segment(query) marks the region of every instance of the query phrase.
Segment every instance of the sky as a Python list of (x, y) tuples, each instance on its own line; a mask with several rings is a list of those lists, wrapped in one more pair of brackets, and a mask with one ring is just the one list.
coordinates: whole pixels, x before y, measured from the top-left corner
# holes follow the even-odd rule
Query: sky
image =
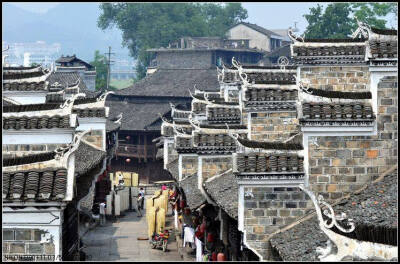
[[(248, 17), (247, 22), (254, 23), (267, 29), (286, 29), (290, 26), (294, 28), (295, 22), (300, 34), (307, 28), (307, 22), (303, 15), (309, 13), (309, 8), (317, 6), (318, 2), (269, 2), (265, 3), (259, 2), (245, 2), (241, 4), (248, 10)], [(34, 3), (23, 2), (19, 3), (12, 3), (12, 4), (29, 11), (39, 13), (44, 13), (51, 8), (59, 4), (58, 2)], [(322, 1), (321, 5), (325, 7), (328, 3)], [(394, 26), (393, 23), (388, 22), (387, 26)]]
[[(302, 15), (309, 13), (309, 8), (317, 6), (318, 2), (269, 2), (265, 3), (255, 2), (242, 2), (243, 7), (247, 9), (248, 15), (247, 22), (254, 23), (267, 29), (273, 30), (274, 29), (287, 29), (287, 28), (296, 26), (299, 30), (299, 34), (303, 33), (307, 26), (307, 21)], [(37, 3), (20, 2), (22, 3), (9, 3), (26, 10), (37, 13), (44, 13), (51, 8), (59, 4), (58, 2), (46, 3), (35, 2)], [(387, 26), (397, 28), (392, 19), (393, 15), (387, 17), (392, 22), (388, 22)], [(328, 2), (322, 2), (321, 5), (325, 7), (330, 3)]]
[[(308, 12), (309, 8), (317, 5), (317, 3), (301, 2), (284, 3), (274, 2), (263, 3), (257, 2), (246, 2), (241, 4), (248, 10), (248, 17), (247, 21), (269, 29), (284, 29), (290, 26), (294, 27), (294, 22), (297, 22), (297, 26), (301, 32), (305, 30), (307, 23), (302, 15)], [(50, 3), (26, 3), (23, 2), (19, 3), (10, 3), (28, 11), (39, 13), (44, 13), (51, 8), (59, 4), (58, 2)], [(322, 5), (326, 5), (326, 3), (322, 3)]]

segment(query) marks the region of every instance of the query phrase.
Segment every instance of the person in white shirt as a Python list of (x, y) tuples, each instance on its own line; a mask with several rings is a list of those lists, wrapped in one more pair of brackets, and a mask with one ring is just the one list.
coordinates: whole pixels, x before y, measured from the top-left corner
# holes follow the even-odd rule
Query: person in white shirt
[(101, 226), (105, 225), (106, 222), (105, 211), (106, 204), (103, 200), (102, 204), (101, 202), (99, 206), (100, 210), (100, 224)]

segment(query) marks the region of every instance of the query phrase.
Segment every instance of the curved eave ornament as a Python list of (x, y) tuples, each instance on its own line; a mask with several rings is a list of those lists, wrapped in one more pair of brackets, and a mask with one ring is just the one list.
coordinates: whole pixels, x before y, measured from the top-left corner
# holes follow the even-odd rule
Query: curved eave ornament
[[(319, 255), (319, 259), (322, 261), (340, 261), (347, 257), (355, 258), (365, 260), (378, 258), (384, 260), (390, 260), (398, 257), (398, 250), (396, 246), (394, 246), (352, 239), (332, 231), (331, 228), (335, 227), (345, 233), (352, 233), (355, 229), (355, 225), (352, 219), (347, 219), (346, 214), (342, 212), (340, 215), (335, 215), (334, 211), (331, 205), (324, 201), (324, 198), (320, 195), (316, 197), (313, 192), (308, 189), (301, 183), (298, 187), (303, 190), (311, 199), (316, 210), (320, 228), (328, 237), (327, 248), (317, 247), (316, 250)], [(324, 221), (321, 210), (321, 205), (328, 207), (323, 212), (324, 215), (328, 217), (328, 219)], [(347, 220), (348, 227), (343, 227), (336, 221), (343, 221)], [(336, 246), (337, 250), (334, 250), (333, 244)]]

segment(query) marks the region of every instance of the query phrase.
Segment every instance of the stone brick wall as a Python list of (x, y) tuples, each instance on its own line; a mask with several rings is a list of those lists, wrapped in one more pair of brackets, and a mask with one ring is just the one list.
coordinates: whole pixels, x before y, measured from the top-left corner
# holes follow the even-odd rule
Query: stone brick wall
[(300, 74), (300, 78), (307, 78), (310, 82), (313, 88), (323, 89), (329, 91), (354, 91), (369, 90), (369, 85), (370, 75), (369, 71), (368, 66), (332, 66), (330, 67), (301, 67)]
[(308, 196), (298, 188), (280, 187), (244, 187), (244, 193), (251, 192), (255, 197), (244, 197), (244, 224), (246, 231), (246, 240), (249, 245), (257, 250), (259, 253), (264, 254), (264, 260), (268, 259), (270, 254), (269, 247), (267, 239), (270, 234), (276, 231), (280, 228), (293, 222), (298, 218), (306, 214), (306, 210), (312, 206), (312, 202)]
[(251, 113), (251, 139), (254, 140), (272, 141), (283, 140), (287, 139), (292, 135), (299, 132), (300, 130), (296, 112), (276, 112), (274, 113)]
[(182, 178), (193, 174), (197, 172), (198, 168), (198, 157), (196, 156), (182, 156)]
[(178, 154), (175, 148), (174, 147), (174, 143), (172, 142), (173, 143), (168, 143), (167, 145), (168, 151), (167, 149), (168, 153), (168, 162), (171, 162), (178, 158), (179, 155)]
[(397, 163), (397, 120), (398, 116), (397, 109), (397, 77), (385, 77), (378, 83), (378, 109), (377, 122), (378, 134), (374, 136), (320, 136), (316, 137), (316, 142), (319, 146), (313, 144), (309, 144), (309, 182), (313, 191), (318, 192), (325, 192), (325, 197), (332, 199), (338, 199), (346, 193), (356, 190), (366, 183), (374, 180), (380, 174), (384, 172)]
[(171, 51), (172, 52), (161, 52), (157, 53), (157, 59), (156, 57), (157, 63), (159, 68), (167, 69), (178, 68), (203, 69), (207, 69), (212, 67), (212, 51), (192, 51), (178, 52), (180, 51), (175, 52)]
[(201, 157), (202, 159), (202, 171), (203, 181), (204, 181), (211, 177), (215, 176), (224, 172), (232, 168), (232, 158), (230, 155), (229, 157), (225, 157), (211, 158)]
[(36, 229), (17, 229), (3, 228), (3, 238), (2, 242), (3, 246), (3, 261), (8, 257), (14, 257), (24, 255), (55, 255), (55, 247), (54, 243), (40, 243), (41, 235), (45, 233), (44, 230)]

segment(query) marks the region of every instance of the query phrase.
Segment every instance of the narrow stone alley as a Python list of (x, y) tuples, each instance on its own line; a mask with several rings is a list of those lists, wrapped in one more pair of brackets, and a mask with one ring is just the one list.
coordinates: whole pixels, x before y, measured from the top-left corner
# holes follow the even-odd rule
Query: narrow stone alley
[[(138, 217), (136, 212), (125, 212), (125, 215), (113, 221), (108, 220), (105, 226), (98, 226), (88, 232), (83, 236), (82, 241), (84, 245), (83, 251), (87, 254), (87, 261), (144, 261), (148, 262), (153, 261), (183, 261), (178, 252), (176, 240), (174, 234), (171, 235), (168, 244), (168, 249), (166, 253), (159, 249), (152, 249), (148, 240), (138, 240), (137, 237), (147, 237), (147, 226), (145, 212), (143, 210), (143, 217)], [(172, 228), (173, 223), (171, 217), (167, 217), (166, 228)]]

